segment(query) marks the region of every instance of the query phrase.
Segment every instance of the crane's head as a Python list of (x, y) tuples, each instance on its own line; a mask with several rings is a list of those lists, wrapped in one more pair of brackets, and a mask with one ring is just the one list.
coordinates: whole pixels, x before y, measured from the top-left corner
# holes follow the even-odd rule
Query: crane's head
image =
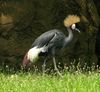
[(79, 30), (76, 26), (77, 23), (80, 22), (80, 17), (76, 15), (70, 15), (64, 19), (64, 23), (65, 27), (72, 29), (70, 30), (75, 30), (79, 32), (81, 32)]

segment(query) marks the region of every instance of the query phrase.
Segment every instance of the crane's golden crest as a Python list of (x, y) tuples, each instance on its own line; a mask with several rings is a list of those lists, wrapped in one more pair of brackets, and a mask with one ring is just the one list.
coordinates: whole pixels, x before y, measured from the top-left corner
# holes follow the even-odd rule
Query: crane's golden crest
[(67, 27), (71, 26), (73, 24), (80, 22), (80, 20), (79, 16), (75, 15), (70, 15), (64, 19), (64, 25)]

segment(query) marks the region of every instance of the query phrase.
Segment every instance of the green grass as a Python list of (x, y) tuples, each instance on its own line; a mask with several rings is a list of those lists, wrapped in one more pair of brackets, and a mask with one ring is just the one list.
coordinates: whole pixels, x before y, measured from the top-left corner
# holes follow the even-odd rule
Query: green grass
[(40, 74), (24, 73), (8, 74), (0, 73), (0, 92), (100, 92), (100, 73), (90, 73), (86, 74), (80, 73), (70, 73), (68, 72), (63, 75), (63, 78), (58, 77), (60, 76), (55, 76), (47, 75), (43, 76)]

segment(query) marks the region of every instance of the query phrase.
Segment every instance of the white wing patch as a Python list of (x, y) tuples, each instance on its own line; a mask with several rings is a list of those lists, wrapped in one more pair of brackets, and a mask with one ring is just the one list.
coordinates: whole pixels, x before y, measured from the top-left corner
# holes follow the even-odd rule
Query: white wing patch
[(40, 48), (38, 48), (37, 46), (32, 48), (28, 51), (28, 59), (32, 62), (36, 62), (39, 58), (39, 56), (38, 56), (40, 52), (44, 52), (47, 51), (47, 47), (45, 46), (44, 46)]

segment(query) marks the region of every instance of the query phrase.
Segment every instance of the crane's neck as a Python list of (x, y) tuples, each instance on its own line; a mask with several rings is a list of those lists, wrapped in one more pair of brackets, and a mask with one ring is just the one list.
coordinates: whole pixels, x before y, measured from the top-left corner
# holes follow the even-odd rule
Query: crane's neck
[(69, 36), (65, 38), (65, 42), (64, 47), (70, 42), (71, 42), (73, 38), (73, 34), (71, 28), (67, 27), (68, 35)]

